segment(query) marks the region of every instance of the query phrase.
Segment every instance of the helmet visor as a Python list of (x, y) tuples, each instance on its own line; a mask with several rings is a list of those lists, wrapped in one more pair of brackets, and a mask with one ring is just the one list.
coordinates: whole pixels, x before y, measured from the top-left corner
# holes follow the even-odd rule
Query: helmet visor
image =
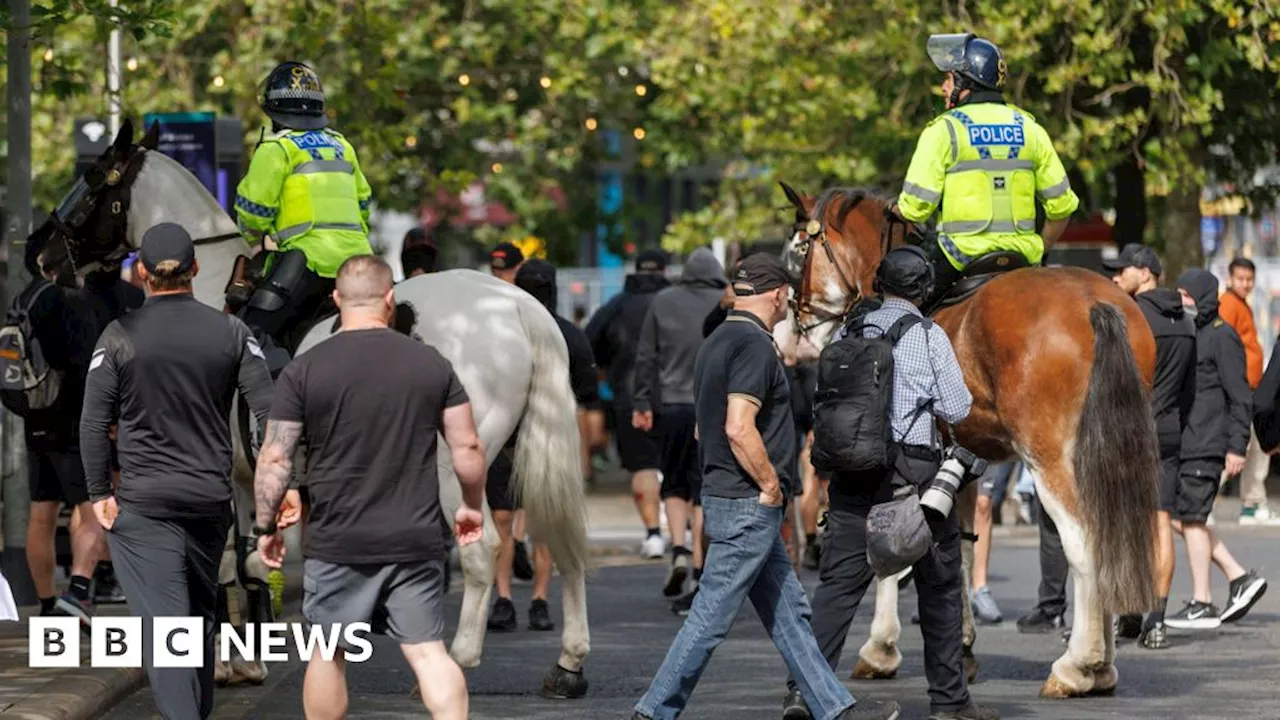
[(927, 53), (934, 64), (941, 72), (955, 72), (963, 70), (966, 66), (965, 57), (965, 49), (969, 40), (973, 38), (973, 34), (966, 33), (964, 34), (943, 34), (930, 36), (927, 42)]

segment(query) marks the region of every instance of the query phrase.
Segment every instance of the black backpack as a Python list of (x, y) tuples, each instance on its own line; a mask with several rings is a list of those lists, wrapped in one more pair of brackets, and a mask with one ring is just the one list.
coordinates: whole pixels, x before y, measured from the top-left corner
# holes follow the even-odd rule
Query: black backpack
[(64, 373), (51, 367), (35, 334), (30, 314), (37, 301), (48, 291), (61, 292), (57, 285), (47, 282), (42, 284), (24, 300), (22, 296), (17, 297), (7, 315), (7, 322), (0, 330), (0, 401), (7, 410), (24, 418), (33, 410), (46, 409), (54, 405), (61, 389)]
[(845, 337), (824, 349), (819, 358), (814, 410), (814, 437), (811, 453), (811, 461), (815, 469), (824, 473), (885, 471), (892, 467), (897, 458), (898, 444), (894, 441), (890, 420), (893, 396), (894, 369), (893, 348), (904, 333), (919, 322), (929, 328), (930, 320), (907, 313), (879, 337), (863, 337), (864, 319), (855, 320)]

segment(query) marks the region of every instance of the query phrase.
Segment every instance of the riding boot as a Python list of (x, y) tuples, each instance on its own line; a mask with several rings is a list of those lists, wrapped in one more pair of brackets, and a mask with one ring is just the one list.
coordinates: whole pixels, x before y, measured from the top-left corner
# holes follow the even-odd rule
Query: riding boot
[(942, 249), (940, 243), (935, 242), (926, 247), (926, 252), (934, 269), (934, 283), (932, 291), (923, 301), (920, 306), (923, 313), (927, 315), (944, 299), (962, 273), (962, 271), (954, 267)]

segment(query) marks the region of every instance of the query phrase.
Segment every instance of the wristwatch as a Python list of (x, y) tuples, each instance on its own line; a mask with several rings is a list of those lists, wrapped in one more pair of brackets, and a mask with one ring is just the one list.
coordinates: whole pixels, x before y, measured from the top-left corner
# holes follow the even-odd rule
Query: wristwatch
[(255, 525), (252, 529), (252, 533), (254, 537), (258, 537), (274, 535), (278, 530), (276, 523), (271, 523), (266, 529)]

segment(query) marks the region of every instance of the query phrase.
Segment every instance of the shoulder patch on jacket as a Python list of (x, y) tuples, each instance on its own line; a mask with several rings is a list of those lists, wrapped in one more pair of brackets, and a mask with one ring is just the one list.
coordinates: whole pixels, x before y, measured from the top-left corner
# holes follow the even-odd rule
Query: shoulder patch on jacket
[(1221, 318), (1217, 318), (1213, 323), (1214, 328), (1215, 327), (1220, 327), (1224, 325), (1225, 321)]

